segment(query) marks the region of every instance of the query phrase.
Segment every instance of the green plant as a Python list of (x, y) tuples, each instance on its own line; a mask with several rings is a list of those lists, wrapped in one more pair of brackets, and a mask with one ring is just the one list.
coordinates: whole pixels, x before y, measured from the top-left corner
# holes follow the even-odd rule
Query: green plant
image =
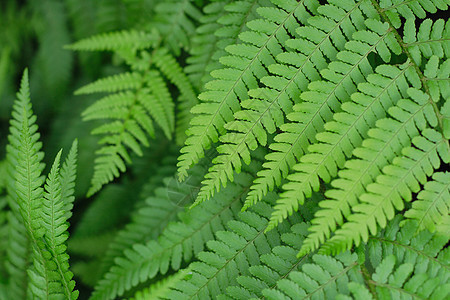
[[(1, 117), (5, 122), (19, 69), (10, 62), (26, 61), (31, 67), (31, 91), (38, 121), (31, 107), (27, 70), (13, 104), (8, 138), (0, 141), (6, 150), (0, 172), (0, 299), (111, 299), (122, 298), (145, 299), (447, 299), (449, 294), (450, 175), (447, 170), (450, 159), (450, 83), (449, 76), (450, 22), (439, 17), (448, 11), (448, 0), (250, 0), (232, 1), (180, 0), (160, 1), (138, 0), (66, 1), (46, 0), (41, 5), (25, 1), (23, 7), (6, 0), (0, 16), (18, 23), (0, 33), (0, 40), (15, 42), (0, 47)], [(64, 163), (60, 167), (61, 153), (55, 150), (72, 145)], [(44, 178), (45, 164), (52, 166)], [(42, 149), (55, 160), (45, 159)], [(34, 49), (33, 38), (42, 42)], [(43, 144), (36, 123), (40, 124)]]

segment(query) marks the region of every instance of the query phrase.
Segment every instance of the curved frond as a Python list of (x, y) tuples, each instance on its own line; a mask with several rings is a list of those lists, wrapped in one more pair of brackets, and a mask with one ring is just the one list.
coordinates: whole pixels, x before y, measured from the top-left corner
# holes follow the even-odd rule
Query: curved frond
[[(35, 117), (32, 112), (32, 107), (30, 102), (30, 98), (28, 82), (28, 71), (26, 70), (23, 75), (21, 87), (13, 106), (12, 117), (9, 128), (8, 143), (6, 147), (7, 170), (6, 185), (8, 206), (10, 207), (10, 211), (7, 216), (8, 225), (8, 235), (5, 267), (9, 275), (8, 286), (8, 297), (25, 298), (28, 288), (27, 272), (26, 271), (32, 259), (30, 251), (30, 240), (27, 234), (27, 230), (25, 226), (21, 215), (18, 197), (16, 189), (16, 167), (19, 162), (19, 150), (21, 146), (21, 132), (23, 120), (23, 112), (27, 113), (26, 117), (29, 123), (35, 122)], [(42, 171), (44, 166), (39, 164), (39, 170)], [(41, 146), (40, 141), (35, 144)], [(38, 130), (35, 126), (33, 130)]]
[[(21, 86), (13, 109), (8, 148), (8, 162), (15, 164), (10, 166), (10, 173), (15, 184), (15, 189), (10, 186), (11, 227), (11, 233), (23, 234), (10, 241), (16, 241), (11, 247), (10, 254), (14, 262), (6, 267), (11, 275), (9, 297), (15, 297), (18, 293), (24, 297), (33, 298), (54, 298), (63, 296), (70, 300), (78, 298), (78, 292), (73, 290), (75, 283), (71, 279), (73, 275), (69, 270), (68, 259), (64, 243), (67, 238), (67, 226), (65, 222), (69, 216), (69, 212), (64, 211), (65, 202), (69, 202), (72, 195), (73, 176), (65, 177), (64, 202), (62, 198), (61, 179), (59, 172), (60, 153), (57, 155), (46, 184), (46, 194), (41, 186), (45, 180), (41, 174), (44, 167), (43, 161), (43, 154), (40, 150), (42, 146), (38, 129), (31, 105), (27, 69), (22, 77)], [(20, 275), (15, 268), (19, 265), (25, 269), (27, 276)], [(64, 168), (70, 170), (74, 168), (74, 161), (69, 161)], [(17, 286), (18, 278), (24, 281)], [(18, 288), (24, 289), (19, 293)]]
[[(38, 297), (43, 297), (50, 294), (50, 280), (43, 255), (42, 245), (38, 244), (38, 239), (42, 238), (43, 232), (40, 217), (41, 207), (40, 203), (43, 191), (41, 187), (44, 180), (42, 173), (44, 166), (42, 162), (43, 157), (43, 153), (41, 152), (42, 144), (39, 140), (38, 126), (35, 123), (37, 118), (33, 114), (30, 98), (28, 76), (28, 72), (26, 69), (22, 78), (19, 92), (13, 108), (10, 131), (8, 152), (11, 153), (10, 158), (10, 162), (15, 161), (13, 168), (12, 175), (15, 182), (15, 190), (11, 195), (13, 213), (17, 213), (15, 220), (11, 219), (13, 225), (18, 225), (16, 222), (23, 224), (25, 230), (19, 230), (20, 224), (17, 228), (24, 236), (21, 237), (22, 243), (14, 246), (19, 248), (10, 250), (11, 255), (24, 254), (29, 251), (29, 256), (21, 257), (16, 262), (23, 263), (28, 261), (33, 263), (33, 267), (27, 272), (29, 283), (27, 293), (31, 293)], [(29, 241), (29, 246), (23, 243), (24, 239)], [(19, 247), (31, 247), (26, 250)], [(14, 276), (10, 282), (14, 284)]]

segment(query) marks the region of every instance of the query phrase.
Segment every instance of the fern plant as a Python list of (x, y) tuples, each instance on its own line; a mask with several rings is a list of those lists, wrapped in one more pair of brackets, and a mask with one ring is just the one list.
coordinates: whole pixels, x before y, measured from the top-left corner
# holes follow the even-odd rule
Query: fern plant
[[(182, 109), (189, 109), (190, 101), (195, 98), (191, 85), (173, 57), (164, 49), (158, 49), (159, 35), (155, 32), (150, 33), (131, 31), (114, 32), (84, 39), (66, 48), (74, 50), (106, 50), (113, 51), (123, 59), (131, 68), (131, 72), (127, 72), (100, 79), (77, 90), (75, 94), (86, 94), (102, 92), (112, 93), (99, 100), (83, 112), (83, 120), (112, 120), (96, 128), (92, 133), (107, 135), (98, 142), (103, 146), (97, 152), (99, 156), (96, 160), (96, 164), (91, 186), (88, 192), (89, 196), (100, 190), (103, 185), (111, 181), (126, 169), (125, 163), (132, 163), (127, 148), (131, 149), (135, 154), (142, 156), (141, 145), (149, 146), (148, 136), (154, 137), (155, 133), (153, 122), (157, 123), (167, 137), (171, 140), (175, 127), (174, 104), (163, 75), (180, 89), (180, 97), (184, 99)], [(185, 117), (180, 115), (178, 125), (183, 127), (186, 122)], [(143, 50), (151, 47), (156, 48), (151, 52)], [(181, 127), (177, 132), (183, 132)]]
[[(450, 151), (449, 50), (450, 24), (446, 18), (448, 0), (218, 0), (158, 0), (44, 1), (42, 5), (25, 1), (20, 5), (10, 0), (0, 4), (0, 19), (10, 24), (0, 35), (0, 91), (0, 299), (446, 299), (450, 297), (449, 264)], [(25, 70), (16, 98), (12, 94), (21, 64), (31, 65), (31, 87)], [(65, 161), (60, 149), (71, 147)], [(11, 121), (5, 115), (12, 105)], [(43, 116), (38, 121), (32, 110)], [(30, 89), (34, 100), (31, 108)]]
[[(327, 189), (325, 195), (327, 199), (319, 204), (321, 209), (312, 221), (311, 233), (299, 255), (303, 255), (316, 249), (336, 231), (336, 236), (323, 248), (324, 253), (344, 251), (368, 239), (368, 232), (376, 234), (377, 226), (386, 227), (386, 221), (395, 217), (394, 208), (401, 211), (411, 198), (442, 163), (448, 163), (449, 143), (443, 122), (448, 90), (447, 54), (444, 49), (448, 44), (448, 25), (441, 19), (434, 22), (427, 18), (416, 32), (414, 17), (425, 18), (424, 12), (447, 8), (447, 4), (440, 1), (426, 5), (418, 2), (414, 4), (367, 1), (332, 1), (323, 5), (309, 1), (273, 1), (273, 6), (258, 9), (259, 19), (247, 23), (249, 30), (240, 35), (241, 44), (227, 47), (229, 55), (222, 58), (222, 63), (228, 67), (210, 73), (218, 79), (205, 85), (211, 90), (199, 95), (204, 102), (193, 108), (192, 112), (199, 115), (194, 120), (179, 163), (179, 172), (182, 179), (187, 168), (198, 160), (205, 148), (219, 140), (218, 155), (205, 179), (196, 203), (206, 200), (233, 178), (233, 171), (240, 172), (241, 164), (250, 162), (250, 151), (268, 143), (268, 137), (280, 129), (269, 146), (272, 152), (267, 154), (265, 166), (252, 186), (244, 209), (259, 201), (261, 197), (287, 179), (272, 215), (269, 230), (295, 211), (323, 184), (331, 183), (332, 189)], [(405, 18), (403, 33), (399, 30), (401, 18)]]
[(67, 230), (68, 225), (67, 221), (70, 216), (73, 205), (74, 184), (76, 173), (77, 145), (75, 141), (62, 167), (60, 167), (61, 151), (57, 154), (47, 179), (42, 175), (43, 167), (43, 160), (42, 144), (39, 139), (38, 127), (35, 123), (37, 118), (33, 113), (31, 105), (27, 70), (25, 70), (13, 109), (7, 148), (7, 164), (8, 172), (6, 176), (7, 196), (9, 209), (8, 218), (10, 225), (7, 253), (6, 268), (9, 274), (9, 279), (5, 287), (6, 293), (5, 297), (12, 298), (36, 298), (45, 299), (59, 297), (67, 299), (77, 299), (78, 291), (74, 290), (75, 283), (72, 279), (73, 275), (69, 268), (68, 257), (65, 244), (68, 237)]

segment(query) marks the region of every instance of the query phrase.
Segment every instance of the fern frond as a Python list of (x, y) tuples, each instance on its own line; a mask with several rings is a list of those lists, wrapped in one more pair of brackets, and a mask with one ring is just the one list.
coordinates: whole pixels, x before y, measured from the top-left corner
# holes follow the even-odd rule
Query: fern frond
[(418, 194), (417, 199), (412, 204), (412, 208), (405, 213), (405, 217), (417, 220), (419, 226), (419, 230), (427, 229), (431, 232), (434, 232), (438, 226), (442, 223), (444, 218), (448, 217), (450, 202), (450, 172), (437, 172), (432, 175), (433, 180), (426, 183), (423, 190)]
[[(154, 47), (158, 36), (154, 33), (150, 33), (130, 31), (95, 36), (77, 43), (71, 47), (76, 50), (110, 50), (121, 56), (131, 68), (131, 72), (123, 73), (100, 79), (77, 90), (75, 94), (88, 94), (102, 92), (117, 93), (105, 97), (95, 103), (83, 113), (84, 120), (101, 119), (113, 119), (94, 130), (92, 134), (101, 134), (106, 136), (98, 142), (104, 146), (97, 151), (98, 156), (95, 162), (94, 173), (88, 195), (94, 194), (105, 184), (109, 182), (126, 170), (126, 163), (132, 163), (127, 149), (130, 149), (139, 156), (143, 155), (141, 145), (149, 146), (147, 135), (153, 137), (155, 132), (153, 125), (153, 120), (157, 123), (169, 140), (175, 130), (174, 102), (165, 77), (174, 84), (180, 92), (180, 108), (182, 117), (177, 119), (186, 123), (188, 117), (185, 110), (189, 110), (196, 102), (196, 96), (188, 79), (177, 62), (165, 49), (161, 48), (148, 52), (143, 49)], [(179, 123), (176, 130), (178, 140), (182, 139), (186, 125)], [(137, 43), (133, 49), (133, 42)]]
[[(129, 148), (138, 155), (142, 155), (141, 144), (148, 147), (149, 143), (147, 135), (153, 137), (155, 132), (152, 119), (162, 128), (166, 136), (170, 138), (174, 128), (174, 122), (173, 101), (164, 80), (159, 72), (155, 70), (148, 70), (149, 65), (147, 64), (144, 71), (136, 71), (112, 76), (98, 80), (80, 89), (75, 93), (86, 94), (98, 92), (121, 92), (104, 97), (83, 112), (84, 120), (109, 119), (113, 121), (103, 124), (91, 133), (107, 135), (98, 142), (104, 146), (96, 152), (100, 155), (95, 159), (94, 174), (91, 187), (88, 192), (88, 196), (94, 194), (105, 184), (119, 176), (120, 172), (124, 172), (126, 168), (124, 161), (130, 164), (131, 160), (127, 150)], [(141, 64), (137, 63), (136, 68), (141, 68)]]
[(153, 240), (143, 244), (135, 244), (130, 248), (125, 250), (122, 257), (116, 258), (115, 263), (98, 283), (91, 299), (114, 299), (117, 295), (121, 295), (127, 290), (154, 277), (159, 273), (164, 274), (170, 269), (176, 270), (180, 268), (182, 261), (189, 262), (193, 256), (202, 251), (206, 242), (213, 238), (213, 233), (224, 229), (224, 224), (235, 216), (239, 211), (241, 206), (240, 201), (252, 179), (248, 174), (241, 173), (239, 183), (244, 185), (231, 184), (213, 199), (188, 211), (181, 218), (181, 222), (172, 223), (167, 226), (157, 240)]
[(379, 120), (375, 123), (375, 127), (368, 131), (368, 138), (364, 140), (361, 146), (353, 150), (353, 155), (358, 158), (347, 161), (343, 170), (339, 172), (339, 179), (334, 180), (332, 184), (335, 189), (330, 189), (326, 193), (330, 200), (323, 201), (320, 205), (323, 209), (318, 212), (310, 229), (312, 233), (305, 242), (303, 253), (316, 249), (319, 243), (323, 243), (330, 235), (330, 231), (334, 231), (337, 225), (342, 225), (342, 216), (347, 218), (350, 209), (358, 202), (358, 198), (364, 190), (364, 186), (371, 182), (380, 174), (382, 169), (398, 155), (404, 147), (409, 146), (411, 139), (419, 135), (426, 127), (428, 122), (431, 126), (437, 126), (437, 120), (428, 96), (420, 91), (411, 88), (407, 90), (411, 99), (400, 99), (397, 104), (387, 110), (392, 117)]
[[(197, 256), (200, 261), (191, 263), (189, 267), (192, 271), (192, 277), (186, 280), (180, 282), (173, 287), (173, 291), (168, 296), (169, 299), (176, 299), (185, 298), (196, 299), (215, 298), (219, 295), (226, 292), (225, 287), (237, 285), (237, 279), (239, 275), (250, 275), (249, 269), (259, 264), (261, 255), (269, 254), (272, 248), (280, 245), (280, 234), (289, 231), (290, 226), (284, 225), (277, 229), (266, 234), (264, 232), (268, 222), (267, 218), (271, 206), (267, 203), (260, 202), (253, 212), (248, 211), (239, 213), (239, 220), (232, 220), (228, 222), (227, 226), (230, 230), (216, 232), (217, 239), (207, 243), (208, 247), (211, 251), (200, 252)], [(268, 196), (268, 200), (275, 199), (275, 193)]]
[(134, 51), (144, 49), (155, 46), (160, 40), (159, 34), (156, 31), (150, 32), (131, 30), (124, 30), (122, 31), (105, 33), (93, 36), (79, 41), (70, 45), (65, 46), (66, 49), (81, 51), (118, 51), (125, 48), (127, 49), (131, 48)]
[(28, 282), (28, 276), (26, 271), (29, 266), (31, 261), (30, 242), (20, 211), (16, 188), (16, 167), (19, 162), (18, 152), (21, 145), (21, 130), (22, 112), (25, 111), (28, 113), (26, 117), (30, 120), (33, 120), (31, 104), (29, 99), (28, 78), (28, 72), (26, 70), (23, 76), (23, 88), (19, 92), (13, 106), (12, 118), (10, 124), (8, 139), (8, 143), (6, 147), (7, 155), (7, 178), (6, 176), (7, 199), (8, 205), (11, 209), (7, 216), (8, 225), (8, 236), (5, 267), (8, 273), (9, 278), (8, 283), (8, 296), (12, 298), (18, 298), (22, 299), (26, 297)]
[[(46, 181), (44, 199), (42, 203), (41, 218), (42, 216), (42, 226), (45, 231), (43, 236), (45, 243), (45, 248), (48, 252), (46, 259), (51, 261), (51, 264), (47, 262), (50, 275), (55, 278), (59, 278), (59, 281), (52, 283), (52, 292), (61, 296), (63, 295), (67, 299), (78, 299), (78, 291), (74, 291), (75, 281), (72, 280), (73, 274), (69, 269), (68, 256), (66, 253), (67, 248), (65, 244), (68, 237), (67, 231), (68, 225), (67, 221), (70, 211), (64, 211), (68, 204), (69, 197), (73, 197), (73, 189), (69, 187), (74, 185), (75, 176), (71, 176), (64, 179), (64, 184), (69, 186), (64, 187), (65, 193), (65, 199), (63, 199), (62, 186), (62, 179), (59, 167), (60, 164), (61, 150), (57, 155)], [(65, 166), (71, 174), (73, 169), (75, 169), (76, 161), (76, 148), (73, 146), (69, 155), (70, 160), (66, 162)]]
[[(297, 32), (300, 37), (286, 42), (289, 47), (297, 51), (284, 53), (277, 56), (280, 63), (272, 65), (269, 69), (276, 75), (264, 77), (263, 81), (269, 88), (252, 91), (262, 94), (262, 99), (270, 103), (274, 99), (286, 106), (289, 101), (295, 104), (293, 113), (286, 115), (291, 123), (280, 125), (282, 132), (275, 137), (275, 142), (268, 146), (275, 151), (268, 154), (264, 165), (265, 169), (261, 171), (249, 194), (245, 208), (257, 202), (268, 191), (281, 184), (281, 178), (285, 178), (292, 167), (306, 151), (311, 143), (316, 141), (315, 134), (323, 130), (323, 122), (330, 121), (333, 111), (337, 111), (340, 103), (346, 101), (345, 95), (350, 92), (356, 90), (356, 86), (364, 77), (373, 72), (367, 58), (368, 54), (375, 49), (379, 42), (372, 42), (370, 48), (357, 52), (346, 44), (356, 30), (364, 30), (365, 26), (361, 18), (364, 14), (369, 17), (374, 16), (374, 10), (367, 6), (367, 2), (337, 2), (317, 7), (317, 14), (306, 21), (311, 25), (298, 28)], [(387, 31), (379, 36), (380, 40), (393, 38)], [(326, 69), (328, 59), (332, 61)], [(318, 81), (320, 77), (324, 77), (325, 81)], [(310, 81), (309, 91), (305, 91)], [(298, 103), (299, 96), (303, 101)], [(349, 58), (351, 50), (351, 61)]]
[[(211, 74), (219, 79), (209, 82), (206, 87), (211, 90), (216, 89), (220, 98), (215, 100), (211, 96), (217, 92), (206, 92), (200, 95), (201, 100), (217, 103), (203, 103), (196, 107), (201, 107), (200, 113), (213, 114), (208, 117), (202, 115), (202, 121), (206, 126), (202, 134), (194, 138), (203, 141), (205, 136), (209, 141), (216, 141), (216, 136), (210, 136), (208, 127), (215, 126), (212, 130), (217, 134), (222, 134), (220, 140), (223, 144), (217, 148), (219, 153), (224, 154), (217, 157), (214, 165), (205, 177), (204, 184), (199, 194), (196, 204), (209, 199), (220, 186), (225, 186), (228, 180), (233, 180), (233, 170), (240, 171), (241, 165), (241, 158), (247, 165), (249, 161), (249, 151), (256, 149), (258, 144), (265, 145), (267, 139), (266, 130), (271, 134), (283, 121), (283, 114), (279, 105), (285, 113), (291, 111), (292, 103), (285, 98), (290, 89), (281, 85), (281, 96), (276, 97), (269, 91), (270, 102), (248, 99), (247, 91), (258, 88), (257, 83), (259, 79), (267, 74), (267, 68), (275, 62), (274, 58), (282, 52), (281, 45), (288, 39), (289, 33), (293, 33), (299, 22), (304, 22), (310, 16), (305, 7), (315, 10), (317, 5), (316, 1), (278, 2), (279, 8), (260, 7), (257, 11), (261, 15), (260, 19), (250, 21), (246, 25), (252, 30), (244, 32), (239, 36), (244, 44), (230, 45), (227, 49), (232, 56), (221, 57), (222, 62), (230, 68), (217, 70)], [(186, 146), (182, 152), (192, 149), (195, 153), (180, 155), (180, 175), (183, 176), (183, 171), (199, 158), (198, 154), (203, 153), (203, 149), (197, 145), (190, 145), (195, 136), (190, 136), (186, 142)], [(225, 115), (233, 112), (237, 121), (231, 122), (233, 117)], [(213, 124), (226, 122), (222, 129)], [(242, 107), (249, 110), (239, 110), (239, 101)], [(296, 81), (292, 77), (286, 85)], [(223, 130), (232, 131), (223, 135)], [(248, 62), (244, 69), (243, 60)], [(280, 18), (274, 18), (274, 12)], [(268, 85), (274, 84), (268, 80)], [(262, 91), (257, 91), (259, 96)], [(227, 110), (226, 114), (221, 111)], [(220, 118), (219, 122), (214, 120)], [(298, 22), (294, 15), (298, 17)]]
[[(267, 75), (266, 67), (274, 62), (274, 57), (282, 51), (279, 43), (287, 39), (288, 33), (286, 27), (294, 31), (292, 22), (296, 23), (294, 12), (302, 16), (301, 12), (306, 11), (305, 5), (313, 7), (317, 6), (314, 0), (295, 2), (283, 2), (286, 9), (265, 8), (270, 12), (278, 12), (281, 17), (276, 20), (265, 21), (269, 24), (260, 33), (257, 28), (251, 31), (241, 33), (240, 39), (245, 43), (227, 46), (227, 50), (230, 55), (221, 58), (221, 63), (228, 68), (213, 71), (211, 75), (217, 79), (207, 83), (205, 92), (199, 95), (199, 99), (204, 102), (193, 107), (192, 112), (198, 116), (193, 116), (186, 141), (179, 158), (179, 172), (180, 180), (184, 178), (188, 169), (204, 155), (204, 150), (209, 148), (225, 131), (224, 125), (233, 119), (233, 114), (241, 109), (239, 103), (248, 99), (247, 91), (257, 87), (257, 79)], [(213, 180), (218, 183), (217, 187), (212, 186), (213, 182), (204, 189), (200, 195), (200, 199), (204, 200), (214, 194), (214, 189), (227, 182), (227, 176), (231, 179), (231, 175), (221, 171), (221, 175)], [(260, 11), (264, 12), (264, 8), (260, 7)]]
[(41, 204), (43, 192), (41, 186), (44, 180), (41, 174), (44, 167), (42, 162), (43, 154), (40, 150), (43, 144), (39, 140), (38, 126), (35, 124), (36, 118), (33, 114), (31, 106), (28, 79), (28, 73), (26, 69), (22, 77), (21, 86), (13, 109), (10, 133), (12, 136), (10, 140), (10, 151), (16, 153), (17, 160), (17, 164), (14, 168), (15, 187), (16, 189), (14, 199), (21, 217), (19, 222), (23, 222), (27, 236), (30, 241), (30, 261), (32, 261), (32, 265), (27, 271), (29, 283), (26, 295), (41, 298), (49, 297), (53, 293), (58, 291), (53, 291), (51, 282), (55, 280), (51, 275), (44, 253), (45, 249), (41, 241), (44, 231), (41, 221)]
[(69, 153), (64, 161), (60, 171), (61, 195), (61, 199), (63, 203), (63, 209), (65, 212), (67, 220), (69, 219), (72, 213), (73, 205), (75, 198), (74, 196), (75, 188), (76, 173), (78, 153), (78, 141), (76, 138), (72, 143)]
[(362, 239), (365, 243), (368, 239), (369, 231), (373, 235), (377, 233), (378, 229), (378, 225), (382, 228), (386, 227), (386, 222), (394, 217), (395, 210), (401, 210), (405, 207), (403, 201), (411, 201), (412, 193), (418, 192), (421, 185), (425, 184), (427, 180), (427, 176), (431, 176), (435, 169), (439, 168), (441, 161), (448, 164), (450, 160), (450, 152), (448, 140), (443, 138), (442, 134), (431, 129), (427, 129), (422, 132), (422, 135), (412, 139), (413, 147), (407, 147), (403, 149), (402, 155), (395, 158), (392, 164), (383, 168), (383, 174), (377, 176), (376, 181), (367, 186), (367, 192), (361, 195), (359, 198), (361, 202), (352, 208), (355, 213), (348, 217), (348, 222), (343, 225), (341, 229), (337, 230), (335, 235), (322, 246), (321, 253), (335, 253), (348, 249), (354, 245), (359, 245)]
[[(294, 173), (288, 176), (289, 182), (283, 186), (286, 191), (280, 195), (280, 200), (276, 206), (271, 222), (274, 226), (288, 215), (297, 210), (299, 204), (303, 204), (305, 197), (309, 197), (313, 189), (317, 191), (319, 187), (319, 178), (326, 182), (330, 181), (332, 177), (336, 176), (338, 169), (343, 167), (346, 157), (351, 157), (353, 150), (362, 143), (363, 139), (367, 137), (367, 132), (369, 128), (374, 126), (378, 118), (385, 117), (385, 110), (407, 95), (406, 91), (408, 87), (406, 74), (413, 68), (408, 63), (401, 69), (388, 65), (378, 66), (376, 74), (369, 74), (366, 82), (357, 85), (359, 91), (351, 94), (351, 101), (345, 102), (341, 105), (342, 112), (335, 113), (332, 120), (324, 125), (326, 131), (316, 134), (318, 142), (309, 147), (310, 153), (302, 157), (299, 163), (293, 167)], [(336, 196), (343, 204), (339, 211), (347, 212), (346, 207), (354, 201), (354, 196), (344, 197)], [(333, 221), (329, 220), (331, 225), (339, 221), (340, 215), (334, 215)], [(420, 81), (413, 82), (420, 87)]]
[[(416, 270), (414, 270), (414, 265), (409, 263), (402, 263), (393, 255), (383, 258), (383, 260), (377, 267), (374, 274), (372, 276), (371, 284), (379, 297), (395, 298), (410, 297), (426, 299), (446, 299), (448, 292), (449, 283), (444, 280), (437, 278), (432, 278), (423, 273), (420, 273)], [(438, 287), (440, 281), (444, 281), (444, 286)]]

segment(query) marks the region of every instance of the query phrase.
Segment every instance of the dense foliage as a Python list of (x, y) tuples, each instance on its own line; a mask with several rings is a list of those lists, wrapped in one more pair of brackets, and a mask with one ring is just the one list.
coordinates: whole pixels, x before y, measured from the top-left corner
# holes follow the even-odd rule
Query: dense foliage
[(351, 299), (448, 299), (450, 292), (450, 253), (448, 247), (450, 229), (450, 142), (450, 23), (446, 17), (449, 0), (220, 0), (55, 0), (25, 1), (5, 0), (0, 5), (0, 299)]

